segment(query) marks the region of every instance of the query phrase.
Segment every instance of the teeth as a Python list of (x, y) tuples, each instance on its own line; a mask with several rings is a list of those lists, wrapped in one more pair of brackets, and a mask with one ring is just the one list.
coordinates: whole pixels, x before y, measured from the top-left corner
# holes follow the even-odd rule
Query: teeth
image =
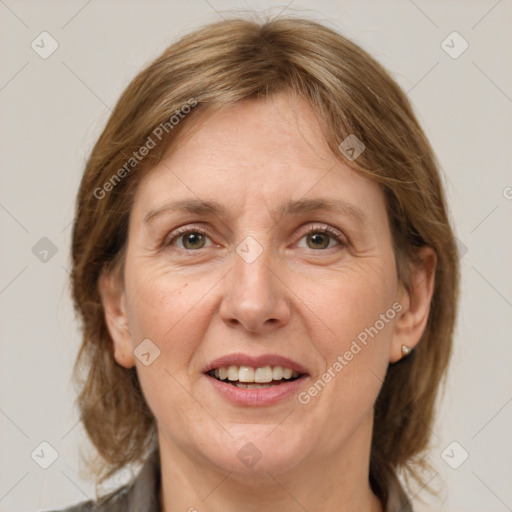
[(280, 366), (275, 366), (272, 371), (273, 375), (273, 380), (281, 380), (283, 376), (283, 368)]
[(238, 372), (238, 381), (241, 382), (254, 382), (255, 371), (254, 368), (246, 366), (240, 366)]
[(265, 385), (254, 383), (244, 383), (238, 382), (234, 385), (239, 388), (256, 389), (260, 389), (273, 387), (272, 385), (268, 384), (269, 385)]
[[(271, 387), (269, 386), (262, 386), (259, 384), (267, 384), (273, 381), (286, 380), (299, 377), (299, 373), (289, 368), (284, 368), (281, 366), (276, 366), (272, 367), (268, 365), (263, 367), (254, 368), (249, 366), (240, 366), (232, 365), (230, 366), (217, 368), (212, 372), (218, 380), (227, 380), (233, 382), (237, 382), (237, 387), (246, 387), (250, 388), (259, 387)], [(253, 383), (258, 384), (253, 386)]]
[(237, 381), (238, 379), (238, 368), (239, 367), (231, 365), (233, 366), (229, 366), (227, 370), (227, 376), (228, 380), (233, 381)]
[(272, 367), (268, 366), (264, 366), (266, 367), (261, 367), (256, 369), (254, 376), (254, 382), (259, 383), (268, 383), (272, 381), (273, 379), (273, 374)]

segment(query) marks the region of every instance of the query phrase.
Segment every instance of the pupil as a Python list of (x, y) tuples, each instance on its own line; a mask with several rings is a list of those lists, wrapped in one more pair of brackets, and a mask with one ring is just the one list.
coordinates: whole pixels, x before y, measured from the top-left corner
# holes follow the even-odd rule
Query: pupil
[(188, 246), (192, 246), (192, 248), (196, 248), (197, 246), (201, 244), (202, 235), (197, 233), (191, 233), (186, 236), (186, 241), (185, 245)]
[[(323, 234), (319, 233), (317, 233), (310, 236), (310, 239), (313, 245), (324, 248), (327, 247), (328, 243), (327, 237)], [(325, 243), (326, 241), (327, 239), (327, 243)]]

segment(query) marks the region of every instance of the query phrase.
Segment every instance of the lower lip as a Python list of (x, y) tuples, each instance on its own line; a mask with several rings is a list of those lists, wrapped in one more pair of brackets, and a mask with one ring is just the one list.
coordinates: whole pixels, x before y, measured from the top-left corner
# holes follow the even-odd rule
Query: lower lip
[(226, 383), (208, 375), (205, 375), (215, 389), (222, 397), (231, 402), (243, 406), (248, 407), (267, 406), (275, 404), (297, 394), (302, 386), (308, 375), (303, 375), (295, 380), (290, 382), (286, 382), (267, 388), (254, 389), (242, 388)]

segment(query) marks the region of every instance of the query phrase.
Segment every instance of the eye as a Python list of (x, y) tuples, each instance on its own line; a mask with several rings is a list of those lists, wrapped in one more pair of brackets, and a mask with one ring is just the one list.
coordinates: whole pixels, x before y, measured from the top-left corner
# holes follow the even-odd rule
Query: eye
[[(177, 230), (170, 234), (163, 244), (166, 246), (174, 246), (180, 249), (188, 251), (194, 251), (212, 246), (211, 240), (206, 230), (195, 227), (184, 227)], [(315, 250), (319, 250), (329, 249), (338, 245), (343, 246), (347, 246), (342, 234), (336, 230), (327, 226), (310, 226), (300, 240), (301, 241), (305, 239), (306, 246), (299, 244), (299, 247), (303, 247)]]
[(346, 245), (341, 234), (335, 230), (329, 227), (325, 227), (311, 226), (308, 230), (305, 236), (302, 237), (301, 240), (305, 239), (307, 248), (316, 250), (321, 249), (328, 249), (338, 245), (344, 246)]
[[(185, 228), (179, 229), (172, 233), (166, 241), (164, 245), (170, 245), (177, 246), (178, 248), (191, 251), (201, 249), (206, 247), (206, 243), (209, 237), (205, 231), (200, 228)], [(181, 242), (181, 245), (178, 243)]]

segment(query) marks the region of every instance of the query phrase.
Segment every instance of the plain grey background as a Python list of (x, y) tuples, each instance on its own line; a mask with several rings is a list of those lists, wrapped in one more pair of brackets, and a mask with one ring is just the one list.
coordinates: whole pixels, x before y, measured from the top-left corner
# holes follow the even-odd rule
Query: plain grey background
[[(269, 14), (303, 15), (322, 21), (354, 40), (386, 66), (408, 95), (442, 165), (447, 194), (459, 242), (463, 280), (461, 308), (447, 388), (432, 435), (431, 459), (435, 469), (429, 476), (431, 485), (441, 491), (438, 499), (421, 490), (412, 499), (416, 511), (512, 511), (512, 391), (510, 331), (512, 314), (511, 239), (512, 178), (511, 174), (512, 40), (510, 25), (512, 10), (511, 0), (451, 1), (400, 0), (394, 1), (296, 1), (288, 3), (218, 0), (123, 2), (88, 0), (60, 2), (0, 0), (0, 26), (1, 178), (0, 217), (2, 240), (0, 285), (1, 325), (1, 374), (0, 419), (1, 437), (0, 510), (14, 512), (55, 509), (93, 497), (93, 486), (80, 475), (79, 453), (90, 449), (74, 406), (75, 392), (71, 384), (71, 369), (80, 341), (68, 293), (69, 249), (74, 200), (86, 157), (123, 89), (139, 70), (178, 37), (199, 26), (248, 9)], [(59, 455), (46, 470), (39, 466), (49, 462), (53, 448)], [(128, 471), (112, 484), (113, 488), (129, 477)]]

